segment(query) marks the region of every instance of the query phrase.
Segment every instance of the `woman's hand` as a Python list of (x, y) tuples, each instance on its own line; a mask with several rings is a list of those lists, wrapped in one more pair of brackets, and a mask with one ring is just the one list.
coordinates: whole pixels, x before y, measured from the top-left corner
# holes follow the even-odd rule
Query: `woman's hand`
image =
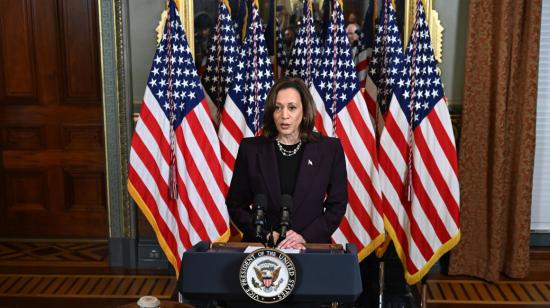
[(305, 245), (304, 245), (306, 242), (303, 237), (299, 234), (292, 230), (288, 230), (286, 234), (286, 238), (277, 246), (277, 248), (282, 249), (288, 248), (291, 249), (305, 249)]

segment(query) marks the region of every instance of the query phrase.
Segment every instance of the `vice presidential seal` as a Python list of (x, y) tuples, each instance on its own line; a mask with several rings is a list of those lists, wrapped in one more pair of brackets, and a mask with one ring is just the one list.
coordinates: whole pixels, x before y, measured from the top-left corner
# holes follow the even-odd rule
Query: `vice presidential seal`
[(250, 253), (244, 260), (240, 268), (240, 272), (239, 276), (241, 286), (246, 294), (251, 298), (256, 301), (264, 303), (273, 303), (278, 302), (286, 298), (293, 291), (296, 280), (296, 269), (290, 257), (277, 249), (267, 248), (263, 248)]

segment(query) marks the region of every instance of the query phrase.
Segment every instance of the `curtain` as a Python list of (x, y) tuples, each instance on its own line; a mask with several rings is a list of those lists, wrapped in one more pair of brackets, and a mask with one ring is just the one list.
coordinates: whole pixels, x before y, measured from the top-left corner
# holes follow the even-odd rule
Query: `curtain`
[(502, 274), (512, 278), (522, 278), (528, 274), (529, 265), (530, 212), (535, 143), (535, 129), (540, 26), (541, 0), (469, 0), (469, 27), (466, 51), (465, 78), (461, 137), (459, 155), (459, 173), (461, 188), (461, 242), (450, 254), (449, 273), (474, 276), (491, 281), (499, 280)]

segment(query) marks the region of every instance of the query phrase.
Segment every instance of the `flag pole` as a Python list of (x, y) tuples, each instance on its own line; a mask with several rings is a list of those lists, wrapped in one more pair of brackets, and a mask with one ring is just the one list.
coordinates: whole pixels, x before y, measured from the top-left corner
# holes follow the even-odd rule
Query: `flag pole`
[(408, 43), (409, 37), (411, 30), (411, 10), (414, 10), (411, 5), (411, 0), (405, 0), (404, 13), (403, 42), (403, 48), (406, 48)]
[[(377, 8), (378, 1), (373, 1), (369, 3), (373, 5), (373, 11), (372, 18), (370, 22), (372, 23), (372, 28), (374, 33), (376, 33), (376, 23), (378, 12), (378, 6)], [(364, 22), (366, 22), (365, 20)], [(367, 9), (368, 11), (368, 8)]]
[(384, 291), (385, 271), (384, 273), (385, 268), (383, 259), (382, 258), (379, 264), (379, 308), (383, 308), (383, 299)]
[(277, 0), (273, 0), (273, 7), (271, 8), (273, 16), (273, 20), (269, 22), (273, 22), (273, 31), (272, 35), (273, 35), (272, 41), (274, 54), (273, 59), (273, 65), (274, 75), (276, 79), (278, 75), (278, 62), (277, 52), (278, 54), (277, 45), (277, 19), (276, 14)]

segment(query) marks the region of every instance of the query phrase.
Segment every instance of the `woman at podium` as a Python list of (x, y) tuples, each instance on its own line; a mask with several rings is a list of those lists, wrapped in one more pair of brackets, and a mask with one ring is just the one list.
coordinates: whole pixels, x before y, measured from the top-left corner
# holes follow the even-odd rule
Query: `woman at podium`
[(258, 233), (269, 234), (279, 248), (288, 248), (303, 249), (305, 243), (330, 243), (332, 234), (339, 225), (347, 207), (347, 178), (344, 152), (339, 139), (325, 136), (313, 131), (316, 111), (313, 99), (306, 85), (300, 78), (282, 78), (275, 83), (268, 94), (265, 105), (263, 132), (261, 136), (242, 139), (234, 167), (234, 172), (226, 201), (231, 219), (243, 233), (243, 241), (248, 242), (258, 241)]

